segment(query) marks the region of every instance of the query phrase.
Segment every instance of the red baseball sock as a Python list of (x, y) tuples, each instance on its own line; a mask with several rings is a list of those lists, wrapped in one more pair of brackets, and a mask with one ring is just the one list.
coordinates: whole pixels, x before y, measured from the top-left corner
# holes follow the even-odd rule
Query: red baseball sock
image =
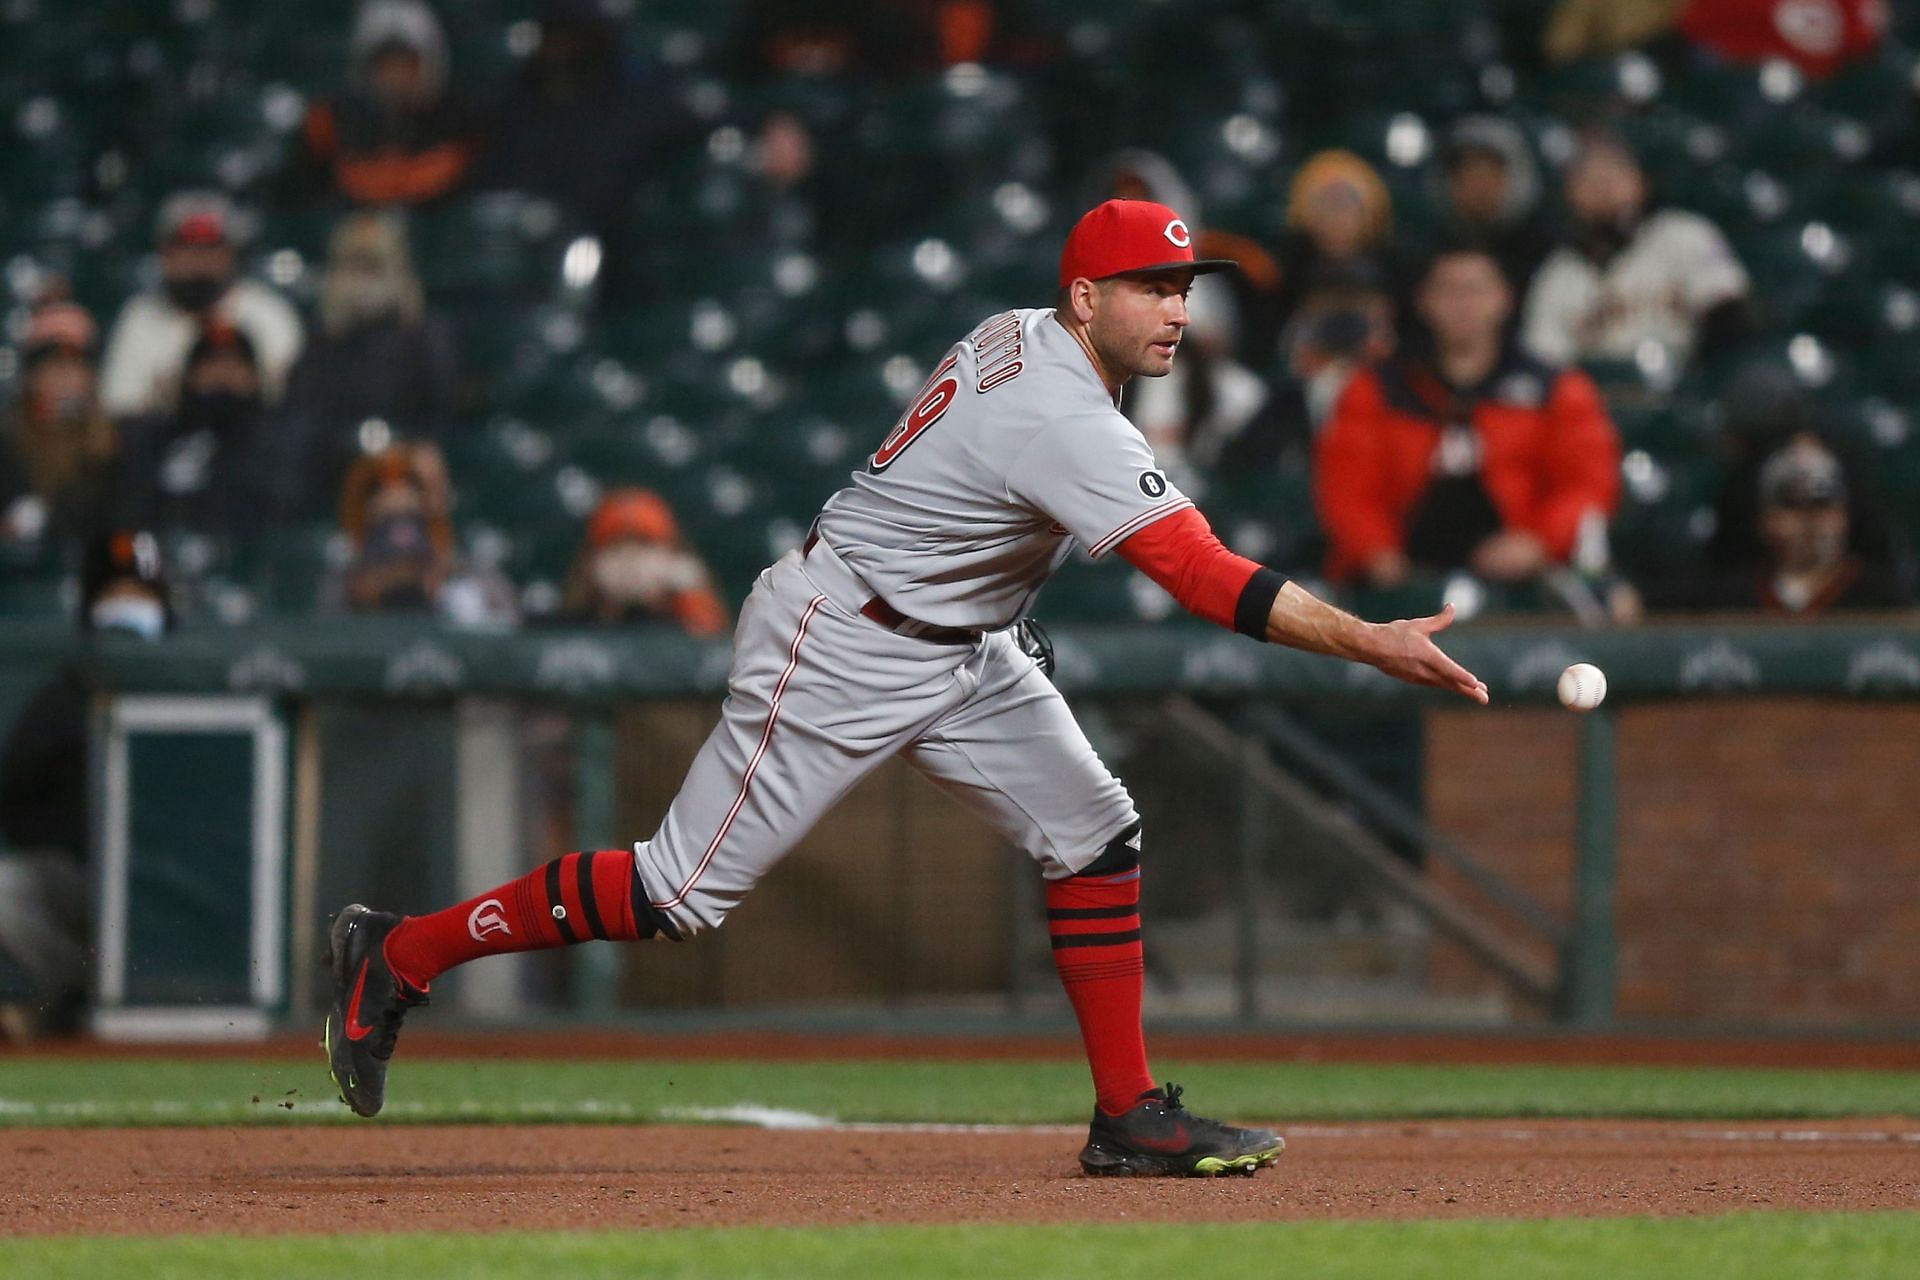
[(552, 948), (595, 939), (625, 941), (651, 937), (659, 930), (659, 921), (639, 899), (642, 893), (632, 850), (569, 853), (520, 878), (460, 904), (432, 914), (406, 917), (386, 938), (383, 949), (388, 965), (401, 980), (424, 990), (432, 980), (450, 968), (487, 955)]
[(1112, 875), (1075, 877), (1046, 883), (1047, 914), (1055, 964), (1077, 1016), (1093, 1076), (1099, 1108), (1111, 1116), (1133, 1108), (1141, 1095), (1154, 1087), (1148, 1065), (1141, 1022), (1144, 970), (1139, 913), (1139, 868)]

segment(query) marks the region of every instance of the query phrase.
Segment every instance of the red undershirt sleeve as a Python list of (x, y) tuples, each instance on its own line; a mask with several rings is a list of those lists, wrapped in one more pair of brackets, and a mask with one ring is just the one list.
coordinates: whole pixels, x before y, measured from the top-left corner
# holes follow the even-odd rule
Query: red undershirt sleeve
[(1217, 538), (1204, 516), (1190, 506), (1153, 522), (1124, 540), (1117, 549), (1118, 554), (1173, 596), (1188, 611), (1198, 617), (1258, 639), (1265, 639), (1267, 620), (1274, 601), (1286, 580), (1283, 576), (1229, 550)]

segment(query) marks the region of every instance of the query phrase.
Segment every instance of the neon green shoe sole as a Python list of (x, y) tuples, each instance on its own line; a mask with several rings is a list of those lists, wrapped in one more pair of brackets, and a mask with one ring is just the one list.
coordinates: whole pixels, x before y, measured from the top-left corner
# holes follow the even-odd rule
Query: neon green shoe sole
[(1218, 1176), (1233, 1173), (1249, 1176), (1253, 1175), (1258, 1169), (1274, 1162), (1285, 1149), (1284, 1140), (1279, 1140), (1275, 1146), (1266, 1150), (1232, 1158), (1204, 1157), (1196, 1161), (1191, 1171), (1193, 1176)]

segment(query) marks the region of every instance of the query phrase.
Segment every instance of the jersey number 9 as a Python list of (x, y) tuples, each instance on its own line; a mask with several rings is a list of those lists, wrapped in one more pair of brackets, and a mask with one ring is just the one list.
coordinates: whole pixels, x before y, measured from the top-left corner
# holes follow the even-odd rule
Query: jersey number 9
[(937, 422), (952, 407), (959, 388), (959, 380), (949, 375), (958, 359), (956, 354), (947, 357), (933, 373), (910, 408), (889, 433), (871, 459), (870, 467), (873, 472), (883, 471), (926, 430)]

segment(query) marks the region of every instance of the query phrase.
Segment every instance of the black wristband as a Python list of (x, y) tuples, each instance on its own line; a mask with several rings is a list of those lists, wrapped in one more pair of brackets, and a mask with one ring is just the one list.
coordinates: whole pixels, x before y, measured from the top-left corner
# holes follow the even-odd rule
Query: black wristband
[(1240, 594), (1234, 611), (1234, 629), (1240, 633), (1262, 641), (1266, 640), (1268, 621), (1276, 598), (1289, 579), (1284, 575), (1265, 567), (1259, 567), (1252, 575)]

